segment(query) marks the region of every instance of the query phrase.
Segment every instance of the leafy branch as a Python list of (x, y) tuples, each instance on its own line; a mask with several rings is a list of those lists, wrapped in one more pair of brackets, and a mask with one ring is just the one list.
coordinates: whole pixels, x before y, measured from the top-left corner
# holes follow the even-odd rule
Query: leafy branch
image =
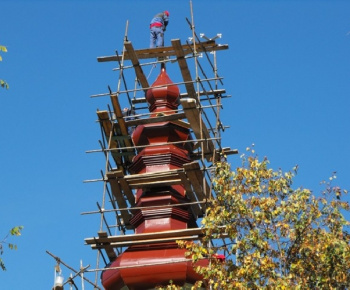
[[(17, 250), (17, 245), (12, 243), (7, 242), (8, 238), (11, 236), (20, 236), (23, 228), (23, 226), (15, 226), (17, 227), (13, 227), (7, 234), (0, 242), (0, 255), (3, 255), (4, 251), (4, 245), (7, 245), (10, 250)], [(0, 266), (3, 271), (6, 271), (6, 268), (3, 260), (0, 257)]]
[[(7, 89), (9, 88), (9, 86), (7, 82), (1, 79), (0, 80), (0, 86)], [(7, 52), (7, 50), (6, 46), (4, 46), (0, 45), (0, 51), (3, 52)], [(0, 61), (2, 61), (2, 57), (0, 54)]]
[[(241, 155), (242, 165), (232, 170), (227, 162), (215, 163), (215, 171), (212, 181), (214, 193), (202, 222), (205, 235), (200, 243), (177, 241), (180, 247), (186, 248), (187, 257), (191, 257), (193, 262), (206, 259), (207, 265), (195, 267), (196, 272), (203, 276), (203, 282), (215, 289), (316, 289), (346, 289), (350, 287), (350, 236), (347, 231), (350, 225), (343, 214), (350, 211), (349, 203), (341, 199), (348, 192), (330, 184), (336, 179), (335, 172), (328, 183), (324, 182), (325, 190), (318, 195), (314, 195), (311, 190), (303, 188), (292, 188), (293, 180), (297, 173), (297, 167), (287, 172), (271, 169), (267, 158), (259, 159), (253, 149), (247, 148), (248, 156)], [(225, 238), (225, 245), (232, 244), (231, 251), (225, 252), (225, 261), (214, 259), (225, 248), (217, 241), (221, 237)], [(215, 246), (208, 246), (212, 240)]]

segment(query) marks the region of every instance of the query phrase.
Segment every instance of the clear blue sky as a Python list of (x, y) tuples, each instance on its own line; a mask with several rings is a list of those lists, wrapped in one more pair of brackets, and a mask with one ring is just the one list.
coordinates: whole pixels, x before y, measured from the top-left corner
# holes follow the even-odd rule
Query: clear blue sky
[[(9, 90), (0, 90), (1, 121), (0, 180), (1, 199), (0, 208), (0, 236), (4, 236), (13, 225), (24, 225), (23, 236), (11, 240), (20, 246), (16, 252), (7, 252), (3, 255), (9, 271), (0, 273), (0, 289), (49, 289), (53, 286), (54, 260), (44, 252), (48, 249), (78, 270), (81, 258), (84, 265), (95, 265), (96, 252), (84, 245), (84, 238), (95, 236), (99, 226), (99, 216), (81, 216), (81, 212), (95, 210), (102, 193), (102, 184), (84, 184), (82, 180), (100, 178), (99, 171), (105, 167), (102, 154), (85, 154), (87, 150), (99, 148), (100, 131), (96, 122), (96, 108), (105, 109), (109, 99), (91, 99), (90, 95), (107, 92), (107, 84), (116, 90), (117, 76), (111, 63), (98, 63), (95, 57), (114, 54), (116, 49), (121, 51), (126, 21), (129, 20), (129, 37), (135, 48), (146, 48), (149, 44), (149, 21), (154, 14), (165, 9), (170, 11), (170, 22), (166, 34), (166, 45), (170, 44), (170, 39), (177, 38), (184, 42), (191, 33), (184, 17), (190, 18), (189, 1), (104, 1), (50, 1), (1, 0), (1, 44), (9, 48), (0, 65), (0, 79), (6, 79), (10, 86)], [(230, 49), (218, 53), (219, 74), (224, 77), (224, 87), (233, 98), (225, 100), (222, 118), (225, 124), (232, 126), (224, 135), (223, 145), (238, 149), (242, 152), (254, 142), (258, 155), (270, 157), (272, 167), (288, 170), (298, 163), (300, 169), (296, 184), (317, 190), (319, 182), (329, 177), (334, 170), (338, 172), (337, 185), (350, 189), (350, 12), (350, 1), (223, 1), (193, 0), (196, 31), (211, 36), (222, 33), (224, 37), (218, 42), (230, 45)], [(237, 156), (229, 159), (234, 166), (240, 162)], [(64, 269), (65, 278), (70, 274)]]

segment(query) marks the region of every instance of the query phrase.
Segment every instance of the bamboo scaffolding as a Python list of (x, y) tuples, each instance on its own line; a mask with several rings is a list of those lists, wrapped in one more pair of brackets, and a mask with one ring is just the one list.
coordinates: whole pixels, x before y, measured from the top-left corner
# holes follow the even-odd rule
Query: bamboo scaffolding
[[(172, 83), (170, 84), (160, 85), (152, 87), (145, 87), (136, 89), (132, 89), (128, 90), (120, 91), (106, 93), (91, 95), (90, 98), (102, 97), (112, 95), (110, 94), (118, 95), (126, 93), (134, 92), (143, 91), (153, 88), (159, 88), (166, 87), (170, 85), (185, 85), (189, 83), (196, 83), (200, 81), (198, 80), (194, 80), (190, 81), (185, 81)], [(215, 78), (201, 79), (201, 81), (215, 81), (223, 79), (222, 77), (218, 78)]]
[[(179, 144), (191, 143), (198, 142), (206, 142), (212, 140), (217, 140), (220, 138), (208, 138), (206, 139), (200, 139), (192, 140), (180, 141), (168, 142), (150, 145), (136, 145), (128, 147), (123, 147), (107, 149), (103, 150), (106, 152), (110, 152), (118, 150), (131, 149), (139, 149), (147, 147), (155, 147), (170, 144), (174, 145)], [(100, 152), (104, 152), (100, 149), (97, 149), (93, 150), (89, 150), (85, 152), (87, 153), (91, 153)]]
[[(211, 95), (215, 95), (209, 99), (213, 100), (217, 99), (219, 95), (221, 99), (222, 98), (230, 98), (231, 96), (232, 95), (228, 95), (222, 96), (222, 94), (226, 93), (226, 90), (222, 89), (217, 89), (219, 90), (207, 91), (203, 92), (205, 91), (196, 92), (196, 94), (201, 96), (200, 101), (206, 101), (209, 97)], [(139, 104), (146, 103), (147, 101), (145, 97), (142, 97), (138, 98), (132, 99), (132, 103), (135, 104)], [(180, 93), (180, 99), (187, 98), (189, 97), (188, 93), (186, 92), (184, 93)], [(205, 98), (201, 97), (204, 96), (205, 96)]]
[[(221, 154), (236, 154), (239, 150), (227, 148), (222, 148), (220, 132), (227, 128), (221, 122), (219, 113), (222, 106), (220, 99), (230, 97), (225, 95), (227, 90), (218, 88), (218, 82), (222, 83), (223, 78), (218, 76), (216, 64), (216, 54), (214, 58), (214, 64), (211, 63), (208, 53), (228, 49), (228, 45), (217, 45), (214, 40), (201, 42), (196, 35), (191, 2), (191, 22), (186, 18), (190, 26), (193, 37), (193, 43), (181, 44), (179, 39), (171, 39), (171, 46), (151, 49), (134, 49), (132, 43), (127, 38), (127, 27), (125, 34), (122, 54), (97, 58), (98, 62), (118, 61), (119, 67), (113, 71), (119, 71), (118, 86), (116, 92), (109, 89), (109, 93), (90, 95), (91, 98), (109, 96), (113, 107), (107, 111), (98, 111), (98, 121), (101, 126), (101, 130), (108, 142), (108, 146), (102, 144), (100, 149), (86, 151), (86, 153), (103, 152), (106, 158), (105, 174), (99, 179), (85, 180), (84, 182), (104, 181), (103, 207), (98, 205), (98, 211), (83, 212), (82, 215), (101, 213), (101, 226), (97, 237), (85, 239), (85, 243), (98, 251), (96, 269), (88, 270), (94, 272), (109, 270), (148, 266), (141, 265), (107, 268), (99, 268), (99, 258), (103, 249), (111, 262), (118, 256), (114, 249), (135, 245), (171, 242), (178, 240), (200, 240), (204, 234), (202, 228), (190, 228), (179, 230), (142, 234), (126, 234), (126, 230), (132, 230), (130, 219), (135, 211), (142, 210), (169, 209), (175, 207), (187, 207), (196, 219), (203, 216), (212, 196), (211, 189), (210, 175), (207, 164), (213, 163), (219, 159)], [(151, 88), (142, 68), (147, 65), (162, 64), (171, 64), (177, 62), (183, 81), (152, 87), (157, 88), (183, 85), (187, 91), (179, 95), (182, 109), (174, 110), (155, 116), (151, 113), (142, 113), (146, 108), (136, 105), (146, 103), (146, 98), (136, 98), (137, 92), (145, 92)], [(154, 147), (171, 144), (175, 145), (193, 143), (195, 148), (191, 154), (191, 160), (200, 160), (185, 164), (183, 168), (166, 171), (128, 175), (128, 167), (134, 155), (141, 150), (147, 147)], [(195, 138), (190, 140), (148, 145), (134, 145), (131, 138), (129, 129), (139, 125), (151, 124), (163, 122), (171, 122), (191, 130)], [(134, 193), (136, 189), (146, 190), (151, 188), (176, 185), (183, 184), (188, 202), (175, 204), (141, 207), (135, 207), (135, 200)], [(126, 94), (131, 108), (135, 111), (139, 109), (142, 114), (134, 114), (130, 116), (123, 116), (119, 101), (120, 96)], [(116, 223), (115, 227), (121, 228), (122, 235), (112, 236), (110, 228), (105, 217), (106, 213), (115, 213)], [(214, 72), (214, 77), (208, 77), (198, 60), (198, 55), (204, 52)], [(134, 89), (127, 89), (124, 70), (134, 68), (136, 77)], [(195, 70), (195, 78), (193, 79), (187, 62), (188, 58), (194, 58)], [(107, 191), (113, 209), (105, 209), (105, 197)], [(205, 110), (211, 108), (210, 115), (215, 117), (215, 126), (211, 125), (210, 119)], [(111, 154), (117, 167), (113, 168), (108, 159)], [(172, 261), (168, 263), (187, 262), (191, 259), (181, 259), (181, 261)], [(153, 62), (140, 62), (152, 58), (159, 58)], [(101, 230), (103, 220), (108, 232)], [(128, 66), (123, 65), (125, 61), (130, 61), (132, 65)], [(149, 265), (168, 264), (166, 262)], [(120, 88), (123, 79), (124, 89)], [(130, 98), (129, 93), (133, 93), (134, 97)], [(200, 70), (203, 77), (198, 74)], [(221, 238), (226, 238), (225, 233)], [(215, 105), (212, 100), (216, 101)]]
[[(175, 56), (176, 52), (172, 46), (167, 46), (165, 47), (151, 48), (135, 50), (134, 52), (138, 59), (146, 59), (164, 57)], [(211, 41), (201, 42), (201, 43), (196, 52), (201, 52), (205, 50), (208, 51), (213, 51), (224, 50), (228, 49), (228, 44), (218, 45), (214, 41), (210, 40)], [(122, 57), (114, 55), (112, 56), (105, 56), (97, 58), (98, 62), (118, 61)], [(185, 55), (192, 54), (192, 50), (190, 45), (185, 44), (181, 46)], [(132, 60), (133, 55), (126, 52), (123, 60)]]
[[(47, 255), (48, 254), (55, 259), (58, 264), (61, 264), (68, 268), (68, 269), (72, 271), (77, 275), (81, 274), (84, 270), (86, 272), (88, 267), (90, 267), (90, 265), (86, 266), (86, 267), (81, 269), (78, 271), (73, 268), (66, 263), (61, 259), (53, 254), (47, 250), (46, 251)], [(96, 288), (94, 289), (101, 289), (97, 284), (91, 281), (87, 278), (86, 277), (82, 277), (82, 279), (86, 281), (90, 284)], [(69, 279), (63, 284), (69, 283)]]
[[(144, 207), (127, 207), (125, 208), (105, 209), (100, 209), (102, 210), (100, 211), (92, 211), (86, 212), (82, 212), (81, 215), (95, 214), (102, 213), (100, 212), (102, 211), (106, 213), (113, 212), (124, 211), (137, 210), (144, 209)], [(160, 205), (156, 206), (148, 206), (147, 209), (170, 208), (168, 207), (180, 207), (190, 205), (198, 204), (202, 204), (208, 202), (205, 200), (201, 201), (189, 202), (177, 204)]]

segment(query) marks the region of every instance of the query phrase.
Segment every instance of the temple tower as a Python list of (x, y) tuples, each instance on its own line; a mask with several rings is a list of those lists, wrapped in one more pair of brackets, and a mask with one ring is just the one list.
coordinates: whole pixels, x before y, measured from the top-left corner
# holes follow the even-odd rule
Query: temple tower
[[(117, 91), (92, 96), (97, 97), (110, 96), (111, 106), (108, 110), (96, 111), (103, 134), (101, 149), (90, 152), (104, 152), (107, 159), (103, 178), (89, 181), (102, 181), (104, 185), (104, 194), (98, 211), (101, 215), (101, 227), (96, 237), (85, 239), (86, 244), (97, 250), (105, 262), (105, 267), (101, 262), (98, 266), (101, 271), (101, 283), (105, 289), (151, 289), (160, 285), (166, 286), (171, 279), (176, 285), (190, 285), (201, 278), (194, 270), (191, 260), (185, 257), (185, 250), (178, 247), (175, 240), (187, 240), (194, 241), (202, 237), (202, 231), (196, 223), (205, 213), (207, 198), (211, 195), (208, 169), (221, 153), (231, 154), (237, 151), (221, 147), (220, 133), (225, 128), (221, 122), (218, 111), (222, 105), (221, 100), (226, 97), (224, 89), (219, 89), (218, 84), (222, 80), (217, 74), (215, 59), (214, 77), (199, 76), (196, 69), (196, 77), (192, 79), (187, 58), (194, 60), (194, 65), (198, 66), (197, 59), (200, 53), (206, 54), (209, 60), (209, 53), (227, 49), (228, 45), (219, 45), (213, 40), (202, 42), (198, 39), (193, 44), (181, 44), (180, 40), (174, 39), (168, 47), (135, 50), (130, 41), (124, 41), (123, 54), (97, 58), (99, 62), (118, 61), (119, 79)], [(135, 72), (138, 86), (131, 90), (126, 87), (125, 70), (132, 67)], [(143, 70), (147, 65), (157, 69), (155, 81), (150, 86)], [(176, 68), (178, 63), (182, 80), (174, 82), (168, 74), (167, 68)], [(122, 109), (121, 102), (128, 103), (128, 109)], [(207, 264), (208, 260), (202, 259), (199, 264)], [(127, 67), (124, 62), (130, 61), (132, 65)], [(206, 114), (204, 109), (210, 109), (212, 113)], [(142, 62), (156, 59), (156, 62)], [(181, 94), (180, 86), (185, 89)], [(213, 119), (214, 127), (209, 121)]]

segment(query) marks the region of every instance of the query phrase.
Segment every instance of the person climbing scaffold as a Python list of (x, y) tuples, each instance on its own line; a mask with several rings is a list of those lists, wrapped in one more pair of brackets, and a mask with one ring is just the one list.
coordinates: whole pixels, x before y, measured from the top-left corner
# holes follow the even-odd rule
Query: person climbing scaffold
[(169, 22), (169, 15), (170, 15), (168, 11), (164, 11), (155, 15), (152, 19), (150, 25), (150, 48), (161, 47), (165, 46), (164, 45), (164, 33)]

